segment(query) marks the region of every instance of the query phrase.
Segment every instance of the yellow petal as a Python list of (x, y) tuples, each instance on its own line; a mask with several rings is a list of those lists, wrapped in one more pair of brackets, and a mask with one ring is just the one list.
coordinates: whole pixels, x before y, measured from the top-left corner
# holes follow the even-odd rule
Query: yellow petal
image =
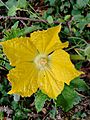
[(23, 38), (23, 37), (19, 38), (14, 38), (14, 39), (2, 42), (0, 44), (2, 44), (4, 49), (4, 52), (7, 56), (11, 63), (11, 65), (16, 66), (18, 64), (20, 64), (20, 62), (25, 61), (32, 61), (35, 56), (36, 56), (37, 52), (36, 48), (35, 47), (30, 40), (30, 38), (26, 37)]
[(84, 72), (81, 72), (75, 69), (75, 68), (70, 59), (70, 57), (68, 53), (63, 50), (59, 49), (61, 50), (57, 50), (51, 54), (50, 59), (51, 60), (50, 63), (50, 67), (53, 72), (56, 77), (57, 75), (57, 77), (60, 81), (64, 82), (69, 85), (70, 81), (76, 77), (77, 77)]
[[(31, 40), (34, 44), (40, 53), (44, 53), (48, 54), (54, 50), (52, 49), (54, 45), (57, 46), (57, 44), (61, 44), (62, 47), (62, 42), (61, 42), (59, 37), (58, 34), (59, 33), (61, 29), (61, 25), (58, 25), (58, 26), (50, 28), (46, 30), (33, 32), (31, 35)], [(54, 48), (55, 50), (55, 47)]]
[(54, 45), (49, 49), (48, 48), (48, 52), (49, 54), (55, 51), (56, 50), (60, 49), (67, 48), (69, 44), (68, 40), (67, 42), (61, 43), (62, 44), (58, 43), (57, 43)]
[(48, 68), (46, 69), (48, 70), (43, 70), (39, 71), (38, 80), (38, 85), (39, 87), (42, 91), (43, 92), (49, 96), (51, 98), (55, 98), (60, 94), (64, 87), (64, 82), (62, 81), (59, 80), (61, 79), (57, 79), (57, 78), (52, 71)]
[(37, 81), (38, 73), (38, 72), (34, 64), (34, 63), (27, 62), (23, 62), (23, 63), (19, 65), (15, 68), (9, 71), (11, 72), (8, 74), (8, 78), (11, 83), (12, 86), (12, 90), (8, 92), (10, 93), (8, 94), (18, 94), (22, 96), (30, 96), (37, 91), (38, 87)]

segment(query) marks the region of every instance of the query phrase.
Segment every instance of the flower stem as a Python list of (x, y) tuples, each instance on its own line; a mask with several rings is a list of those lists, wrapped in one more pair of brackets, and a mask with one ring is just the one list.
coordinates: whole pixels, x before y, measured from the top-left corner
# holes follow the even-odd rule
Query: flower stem
[(0, 1), (9, 11), (9, 7), (1, 0)]
[(73, 60), (85, 60), (85, 57), (78, 55), (70, 55), (70, 58)]

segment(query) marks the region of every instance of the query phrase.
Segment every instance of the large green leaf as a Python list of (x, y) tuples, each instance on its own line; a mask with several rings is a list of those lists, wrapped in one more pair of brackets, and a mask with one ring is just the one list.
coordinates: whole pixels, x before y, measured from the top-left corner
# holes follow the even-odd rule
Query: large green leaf
[(8, 12), (8, 16), (15, 16), (16, 15), (17, 7), (16, 6), (12, 6), (9, 10)]
[(27, 6), (27, 1), (25, 0), (18, 0), (18, 6), (17, 4), (18, 8), (26, 8)]
[(75, 90), (69, 87), (70, 86), (65, 85), (64, 89), (60, 95), (58, 97), (56, 101), (57, 108), (58, 106), (62, 107), (62, 109), (66, 112), (70, 110), (72, 108), (73, 108), (74, 105), (78, 104), (81, 99), (79, 95), (78, 95), (76, 91), (73, 91)]
[(37, 112), (40, 112), (42, 109), (44, 105), (45, 101), (49, 99), (47, 95), (44, 94), (40, 91), (39, 90), (36, 94), (35, 99), (35, 105)]
[(78, 91), (85, 91), (89, 90), (89, 86), (87, 85), (83, 79), (80, 79), (79, 77), (71, 81), (70, 87), (71, 87), (77, 90)]
[(6, 3), (6, 4), (10, 9), (12, 6), (16, 6), (17, 5), (17, 1), (15, 0), (8, 0)]
[(87, 7), (85, 6), (88, 4), (89, 0), (77, 0), (78, 9), (79, 8)]

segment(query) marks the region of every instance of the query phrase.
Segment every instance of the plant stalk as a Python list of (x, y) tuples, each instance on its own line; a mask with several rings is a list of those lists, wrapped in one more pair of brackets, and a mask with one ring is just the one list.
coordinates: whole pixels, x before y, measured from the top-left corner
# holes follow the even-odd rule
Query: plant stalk
[(70, 55), (71, 60), (85, 60), (85, 57), (78, 55)]

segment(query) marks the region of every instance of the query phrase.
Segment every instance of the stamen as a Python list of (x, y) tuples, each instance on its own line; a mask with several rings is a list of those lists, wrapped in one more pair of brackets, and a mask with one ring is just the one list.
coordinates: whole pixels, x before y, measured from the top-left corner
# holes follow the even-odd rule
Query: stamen
[(48, 64), (49, 59), (47, 55), (43, 54), (39, 54), (39, 56), (38, 54), (34, 60), (34, 64), (35, 63), (38, 69), (45, 69), (45, 68)]
[(42, 65), (46, 65), (47, 63), (47, 62), (46, 58), (41, 58), (40, 61), (41, 66)]

